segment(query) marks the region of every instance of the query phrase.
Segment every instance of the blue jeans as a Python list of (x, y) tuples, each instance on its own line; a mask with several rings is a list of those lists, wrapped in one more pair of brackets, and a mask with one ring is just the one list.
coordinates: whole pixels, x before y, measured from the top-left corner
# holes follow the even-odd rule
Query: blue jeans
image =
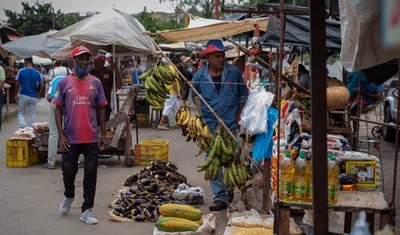
[(4, 96), (4, 92), (0, 89), (0, 128), (1, 130), (2, 118), (2, 109)]
[(28, 128), (29, 127), (31, 127), (35, 120), (36, 114), (36, 108), (38, 100), (37, 96), (36, 98), (24, 95), (20, 95), (19, 97), (18, 104), (18, 115), (17, 113), (20, 128), (24, 128), (26, 127), (25, 114), (27, 108), (28, 108), (29, 122)]
[[(220, 172), (217, 179), (215, 181), (209, 180), (210, 186), (213, 192), (213, 200), (216, 201), (221, 201), (227, 203), (227, 199), (228, 195), (226, 188), (226, 186), (223, 182), (223, 172), (224, 168), (222, 167), (221, 166)], [(206, 156), (208, 156), (207, 154)]]
[(48, 150), (48, 154), (47, 163), (52, 166), (55, 166), (56, 159), (58, 147), (58, 132), (55, 119), (55, 113), (56, 105), (51, 103), (50, 106), (49, 125), (49, 131)]

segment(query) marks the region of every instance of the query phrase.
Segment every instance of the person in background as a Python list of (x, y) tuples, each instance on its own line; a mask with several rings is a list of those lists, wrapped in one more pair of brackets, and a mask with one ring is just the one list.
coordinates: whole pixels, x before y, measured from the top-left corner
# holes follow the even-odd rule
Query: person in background
[[(15, 99), (18, 104), (18, 120), (20, 128), (26, 128), (25, 114), (27, 107), (28, 109), (29, 120), (28, 124), (29, 128), (34, 122), (36, 117), (36, 108), (38, 100), (41, 96), (44, 89), (44, 83), (41, 74), (37, 70), (33, 68), (33, 62), (32, 57), (24, 58), (25, 68), (19, 70), (16, 77), (15, 92)], [(37, 91), (37, 86), (39, 83), (39, 88)]]
[[(92, 216), (92, 211), (96, 191), (98, 160), (99, 151), (105, 149), (105, 112), (104, 107), (107, 103), (101, 83), (99, 79), (89, 74), (88, 66), (91, 60), (92, 54), (84, 45), (74, 48), (71, 54), (71, 61), (74, 65), (74, 69), (73, 74), (66, 78), (59, 81), (53, 98), (52, 103), (57, 105), (55, 114), (57, 128), (59, 135), (59, 145), (62, 152), (62, 170), (64, 186), (64, 199), (59, 208), (60, 214), (65, 214), (69, 213), (71, 205), (75, 197), (75, 180), (78, 169), (78, 159), (80, 154), (84, 154), (83, 196), (84, 200), (81, 207), (81, 215), (80, 220), (88, 224), (97, 224), (98, 220)], [(98, 119), (100, 123), (101, 136), (99, 141), (99, 136)]]
[[(206, 45), (206, 49), (199, 54), (200, 59), (206, 58), (209, 64), (200, 69), (194, 76), (192, 80), (192, 85), (203, 97), (233, 134), (235, 134), (239, 126), (240, 115), (248, 96), (247, 92), (247, 88), (240, 71), (236, 66), (230, 64), (225, 61), (225, 47), (220, 39), (209, 40)], [(227, 188), (222, 179), (223, 174), (221, 170), (217, 180), (213, 181), (209, 181), (213, 194), (214, 203), (208, 208), (213, 211), (218, 211), (227, 208), (227, 202), (233, 201), (233, 192), (227, 192)], [(218, 125), (218, 121), (211, 111), (207, 108), (205, 104), (201, 101), (201, 108), (202, 114), (210, 129), (215, 135)]]
[(194, 61), (191, 66), (192, 68), (192, 72), (191, 72), (193, 76), (198, 70), (198, 66), (199, 66), (197, 62), (198, 61)]
[(132, 86), (135, 85), (143, 86), (143, 81), (139, 79), (139, 76), (143, 74), (144, 72), (140, 66), (140, 59), (133, 61), (132, 78)]
[(54, 63), (54, 68), (50, 70), (49, 75), (49, 81), (52, 81), (55, 77), (62, 76), (66, 76), (70, 74), (71, 74), (71, 70), (67, 67), (62, 66), (62, 61), (60, 60), (55, 60)]
[[(158, 130), (169, 130), (170, 128), (164, 125), (165, 121), (166, 121), (167, 117), (173, 114), (175, 115), (179, 108), (182, 100), (181, 87), (182, 87), (181, 82), (179, 78), (178, 78), (173, 81), (171, 85), (165, 85), (169, 91), (169, 93), (168, 97), (165, 101), (164, 106), (160, 120), (157, 127)], [(178, 64), (182, 62), (181, 61), (179, 57), (177, 58), (176, 58), (172, 61), (174, 64)]]
[(305, 88), (305, 89), (310, 90), (311, 79), (310, 76), (309, 72), (305, 67), (304, 65), (300, 64), (299, 63), (298, 69), (299, 85), (300, 85)]
[[(351, 110), (352, 114), (357, 114), (358, 107), (356, 102), (358, 97), (362, 97), (361, 103), (364, 108), (373, 104), (382, 99), (384, 91), (384, 84), (376, 85), (372, 82), (368, 82), (366, 75), (360, 71), (356, 71), (351, 73), (347, 73), (347, 82), (348, 80), (347, 88), (350, 92), (350, 96), (349, 103), (353, 104)], [(361, 74), (361, 88), (359, 91), (360, 72)]]
[(132, 66), (130, 61), (125, 61), (123, 65), (123, 66), (121, 74), (123, 81), (123, 82), (132, 84)]
[[(94, 69), (90, 71), (90, 74), (100, 79), (104, 92), (106, 98), (108, 103), (105, 107), (106, 118), (106, 122), (110, 120), (111, 112), (111, 96), (114, 85), (113, 76), (113, 72), (112, 70), (105, 67), (106, 58), (105, 55), (99, 52), (93, 57), (95, 67), (94, 68)], [(117, 82), (116, 87), (119, 89), (123, 88), (122, 87), (121, 79), (120, 81), (119, 79), (115, 81)]]
[(2, 108), (4, 96), (3, 86), (4, 86), (6, 78), (5, 74), (5, 70), (4, 70), (2, 61), (0, 61), (0, 130), (1, 132), (2, 118)]

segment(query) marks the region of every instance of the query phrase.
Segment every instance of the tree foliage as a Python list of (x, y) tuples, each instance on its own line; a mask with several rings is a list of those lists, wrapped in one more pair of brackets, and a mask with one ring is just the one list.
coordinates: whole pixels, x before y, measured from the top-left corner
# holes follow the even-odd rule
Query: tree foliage
[(23, 8), (21, 13), (20, 13), (6, 9), (3, 9), (11, 27), (15, 29), (22, 34), (26, 36), (35, 35), (52, 30), (50, 29), (60, 30), (73, 24), (89, 16), (94, 13), (86, 13), (86, 16), (80, 16), (77, 14), (63, 14), (60, 9), (56, 11), (53, 7), (51, 3), (45, 3), (41, 4), (38, 0), (36, 0), (31, 7), (28, 2), (21, 2)]

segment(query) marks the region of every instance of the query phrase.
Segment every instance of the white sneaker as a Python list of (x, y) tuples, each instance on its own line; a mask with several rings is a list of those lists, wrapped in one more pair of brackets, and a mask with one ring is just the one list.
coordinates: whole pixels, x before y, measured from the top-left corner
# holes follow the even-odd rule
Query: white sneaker
[(85, 210), (82, 214), (80, 218), (80, 220), (88, 224), (97, 224), (98, 222), (98, 220), (92, 216), (92, 210), (90, 209), (86, 209), (88, 210)]
[(157, 128), (159, 130), (168, 130), (171, 129), (163, 125), (158, 125)]
[(59, 210), (61, 214), (65, 214), (69, 213), (71, 205), (74, 200), (74, 198), (68, 198), (66, 196), (60, 206)]

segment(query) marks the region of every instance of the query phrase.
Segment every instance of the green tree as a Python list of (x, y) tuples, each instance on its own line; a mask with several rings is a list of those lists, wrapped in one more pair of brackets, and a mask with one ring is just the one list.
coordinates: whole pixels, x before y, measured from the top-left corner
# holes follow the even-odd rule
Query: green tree
[[(168, 30), (176, 29), (184, 27), (183, 23), (178, 23), (183, 21), (181, 20), (177, 20), (177, 17), (182, 17), (182, 16), (176, 13), (176, 15), (172, 16), (167, 14), (161, 18), (163, 19), (159, 21), (156, 21), (152, 16), (156, 13), (151, 13), (147, 12), (147, 8), (145, 7), (143, 11), (135, 16), (136, 19), (143, 25), (146, 30), (152, 33), (156, 33), (157, 31)], [(154, 41), (157, 43), (164, 43), (167, 41), (161, 37), (157, 36), (153, 36)]]
[(6, 9), (3, 9), (5, 13), (6, 17), (8, 17), (8, 23), (19, 32), (26, 36), (35, 35), (48, 31), (52, 29), (60, 30), (81, 20), (86, 17), (89, 13), (82, 17), (77, 14), (68, 14), (66, 15), (61, 12), (61, 10), (55, 11), (51, 3), (40, 3), (36, 0), (31, 7), (28, 2), (21, 2), (23, 8), (21, 13), (20, 13)]

